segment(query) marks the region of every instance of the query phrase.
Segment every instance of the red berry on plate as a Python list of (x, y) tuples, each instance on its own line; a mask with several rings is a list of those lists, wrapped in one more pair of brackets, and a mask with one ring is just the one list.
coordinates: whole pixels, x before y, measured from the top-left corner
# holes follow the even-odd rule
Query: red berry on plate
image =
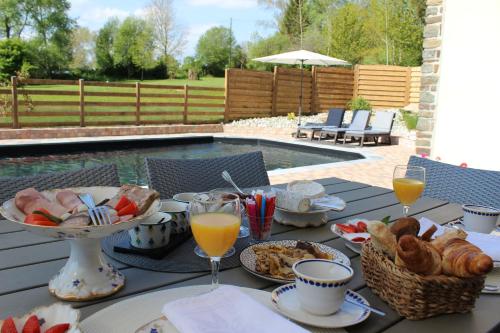
[(18, 333), (16, 326), (12, 317), (7, 317), (9, 318), (5, 319), (3, 323), (1, 328), (0, 333)]
[(65, 333), (69, 329), (70, 325), (69, 323), (65, 323), (61, 324), (58, 324), (53, 326), (46, 331), (44, 332), (47, 333)]
[(358, 221), (356, 224), (356, 228), (358, 231), (359, 232), (367, 232), (367, 225), (366, 223), (362, 221)]
[(347, 233), (356, 233), (357, 231), (355, 226), (354, 225), (344, 224), (337, 224), (337, 227), (341, 230)]
[(24, 325), (22, 332), (23, 333), (40, 333), (40, 326), (38, 318), (36, 315), (33, 315), (29, 317)]
[(351, 239), (352, 242), (356, 242), (356, 243), (360, 242), (364, 242), (367, 240), (363, 237), (353, 237), (355, 238)]

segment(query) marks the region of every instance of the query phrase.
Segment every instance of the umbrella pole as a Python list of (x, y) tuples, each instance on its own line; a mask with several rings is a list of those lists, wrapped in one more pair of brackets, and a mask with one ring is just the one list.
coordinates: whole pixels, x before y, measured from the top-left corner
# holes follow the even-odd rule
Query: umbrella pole
[(303, 99), (303, 64), (304, 60), (301, 60), (300, 68), (301, 70), (301, 80), (299, 102), (299, 118), (296, 136), (297, 139), (298, 137), (299, 139), (300, 135), (301, 118)]

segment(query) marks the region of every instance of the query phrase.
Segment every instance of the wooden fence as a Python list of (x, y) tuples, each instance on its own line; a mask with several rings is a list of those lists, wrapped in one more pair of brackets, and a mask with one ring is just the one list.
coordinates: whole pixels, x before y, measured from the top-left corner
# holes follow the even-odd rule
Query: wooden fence
[(4, 117), (0, 117), (0, 127), (10, 127), (15, 128), (28, 127), (73, 126), (119, 125), (165, 124), (174, 123), (213, 123), (223, 120), (225, 104), (224, 88), (208, 87), (197, 87), (185, 85), (166, 85), (135, 83), (114, 83), (78, 80), (52, 80), (32, 79), (24, 80), (21, 87), (17, 78), (13, 77), (9, 88), (0, 89), (0, 97), (9, 111), (5, 112)]
[[(354, 69), (331, 67), (313, 67), (312, 71), (304, 70), (303, 93), (303, 114), (324, 112), (333, 107), (344, 107), (353, 97), (361, 96), (368, 100), (374, 108), (402, 108), (412, 103), (418, 103), (420, 86), (420, 68), (376, 65), (357, 65)], [(275, 67), (274, 73), (236, 69), (230, 69), (226, 71), (226, 120), (230, 120), (242, 118), (282, 115), (292, 112), (297, 113), (300, 100), (300, 69), (295, 69)]]

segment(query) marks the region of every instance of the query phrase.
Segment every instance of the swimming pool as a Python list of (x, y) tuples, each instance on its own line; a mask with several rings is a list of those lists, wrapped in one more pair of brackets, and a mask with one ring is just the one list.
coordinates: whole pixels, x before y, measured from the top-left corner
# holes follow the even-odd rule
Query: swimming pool
[(106, 163), (112, 163), (117, 164), (121, 183), (130, 183), (143, 185), (147, 184), (144, 162), (144, 157), (155, 157), (177, 159), (210, 158), (231, 155), (260, 150), (263, 154), (267, 170), (274, 170), (354, 160), (364, 158), (361, 154), (337, 150), (306, 146), (260, 139), (216, 138), (210, 136), (181, 138), (121, 140), (30, 145), (0, 147), (0, 177), (7, 177), (31, 175), (48, 172), (69, 171)]

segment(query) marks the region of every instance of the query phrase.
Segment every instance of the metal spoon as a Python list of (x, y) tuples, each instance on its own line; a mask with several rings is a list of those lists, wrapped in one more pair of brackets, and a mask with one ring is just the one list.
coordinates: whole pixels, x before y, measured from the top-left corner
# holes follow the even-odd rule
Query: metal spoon
[(376, 314), (381, 316), (385, 316), (387, 314), (377, 309), (361, 303), (356, 302), (349, 300), (346, 298), (344, 301), (348, 303), (370, 311)]
[(487, 291), (496, 291), (500, 289), (500, 287), (495, 285), (485, 284), (483, 289)]
[(224, 170), (222, 173), (222, 178), (227, 182), (231, 184), (240, 194), (244, 195), (244, 193), (235, 183), (232, 179), (228, 171)]

